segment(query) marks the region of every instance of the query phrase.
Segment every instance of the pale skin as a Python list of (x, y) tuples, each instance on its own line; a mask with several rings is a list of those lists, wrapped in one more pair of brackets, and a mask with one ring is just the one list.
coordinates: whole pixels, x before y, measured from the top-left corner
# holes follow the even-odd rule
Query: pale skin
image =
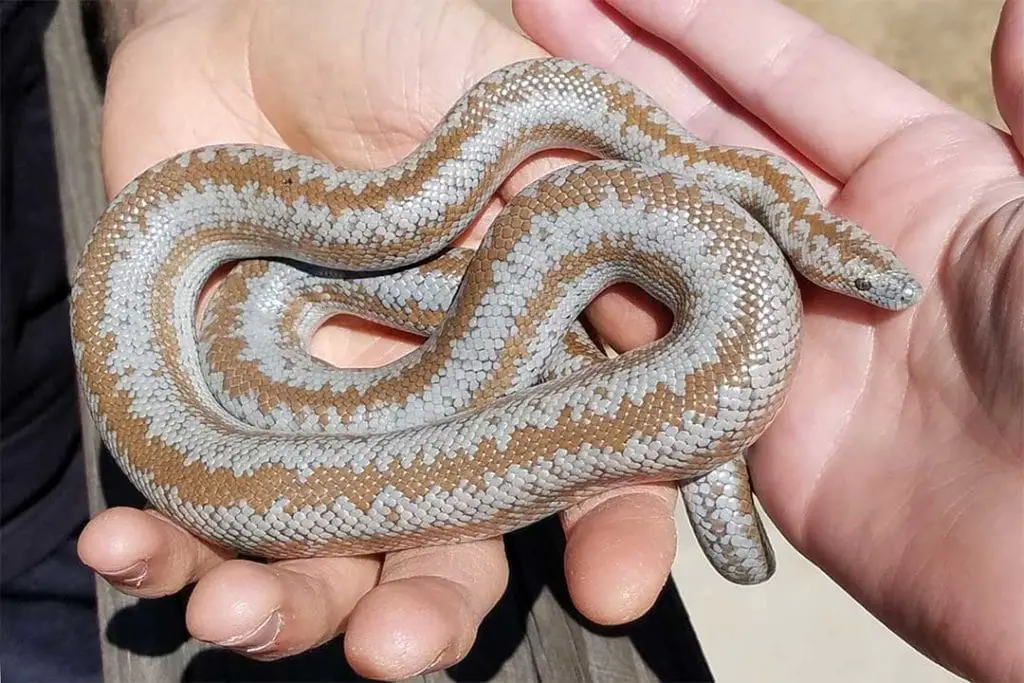
[[(121, 17), (126, 35), (113, 61), (104, 113), (103, 158), (108, 191), (115, 192), (143, 169), (172, 153), (207, 143), (248, 141), (289, 147), (352, 167), (385, 166), (410, 151), (466, 87), (488, 72), (512, 61), (548, 53), (585, 60), (635, 81), (698, 135), (712, 142), (753, 146), (789, 154), (804, 168), (833, 209), (858, 221), (898, 253), (927, 289), (921, 303), (904, 314), (887, 314), (808, 288), (806, 335), (800, 368), (788, 405), (752, 455), (752, 476), (765, 509), (789, 541), (901, 637), (946, 667), (979, 681), (1024, 681), (1024, 435), (1024, 161), (1024, 1), (1008, 0), (993, 48), (994, 89), (1009, 135), (969, 117), (770, 0), (517, 0), (513, 9), (532, 42), (500, 25), (468, 1), (142, 2)], [(504, 592), (508, 573), (500, 540), (361, 558), (292, 561), (263, 565), (237, 560), (195, 539), (153, 511), (110, 509), (90, 522), (79, 543), (81, 559), (125, 593), (152, 598), (197, 583), (186, 614), (192, 635), (259, 658), (286, 657), (346, 633), (344, 654), (359, 674), (392, 679), (454, 664), (470, 650), (478, 624)], [(626, 623), (648, 610), (668, 576), (676, 545), (674, 486), (652, 484), (609, 492), (561, 516), (567, 537), (565, 568), (573, 601), (584, 614), (602, 624)], [(648, 343), (666, 326), (662, 311), (639, 293), (622, 287), (594, 302), (590, 319), (621, 350)], [(313, 352), (340, 365), (380, 364), (406, 353), (416, 341), (367, 326), (329, 325), (315, 339)], [(505, 199), (567, 155), (547, 155), (519, 169), (474, 231), (478, 235)]]

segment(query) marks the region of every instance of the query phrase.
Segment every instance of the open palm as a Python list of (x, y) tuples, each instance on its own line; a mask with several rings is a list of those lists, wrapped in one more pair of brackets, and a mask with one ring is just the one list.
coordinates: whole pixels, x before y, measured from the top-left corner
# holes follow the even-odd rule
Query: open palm
[[(915, 309), (894, 317), (820, 291), (807, 291), (806, 342), (798, 376), (785, 411), (758, 446), (751, 472), (765, 508), (794, 544), (895, 629), (949, 664), (959, 664), (939, 652), (1001, 654), (968, 674), (1020, 679), (1021, 609), (1002, 607), (1024, 567), (1022, 522), (1024, 445), (1024, 182), (1021, 155), (1024, 144), (1024, 19), (1020, 2), (1007, 3), (995, 59), (998, 101), (1016, 139), (957, 111), (788, 10), (761, 0), (732, 3), (617, 0), (612, 3), (517, 1), (517, 18), (539, 43), (553, 53), (587, 60), (635, 80), (709, 141), (798, 152), (833, 209), (860, 222), (895, 251), (926, 284), (926, 295)], [(989, 621), (995, 613), (1005, 618), (994, 631)], [(998, 534), (1002, 542), (984, 543), (987, 534)]]
[[(857, 220), (894, 250), (928, 287), (925, 298), (908, 313), (890, 315), (815, 289), (807, 290), (806, 344), (791, 399), (752, 457), (752, 475), (765, 508), (792, 542), (891, 626), (927, 652), (973, 677), (999, 679), (1024, 675), (1015, 647), (1022, 628), (1019, 612), (991, 626), (1024, 569), (1019, 524), (1021, 506), (1024, 262), (1022, 138), (1014, 139), (962, 114), (770, 1), (519, 0), (513, 4), (522, 27), (547, 51), (600, 65), (637, 83), (707, 141), (774, 149), (800, 160), (834, 210)], [(250, 141), (291, 147), (351, 167), (385, 166), (408, 153), (466, 87), (493, 68), (543, 52), (466, 2), (421, 2), (279, 3), (172, 3), (168, 16), (152, 16), (122, 45), (112, 71), (105, 114), (104, 162), (111, 193), (155, 161), (177, 151), (212, 142)], [(82, 558), (128, 592), (158, 596), (200, 579), (190, 604), (189, 623), (194, 634), (256, 656), (279, 656), (311, 647), (346, 629), (346, 655), (366, 675), (398, 677), (453, 662), (466, 653), (478, 622), (503, 591), (506, 572), (498, 541), (377, 558), (279, 563), (275, 568), (229, 560), (149, 513), (113, 509), (92, 522), (81, 543)], [(566, 513), (568, 580), (582, 612), (608, 623), (630, 620), (651, 605), (668, 571), (675, 546), (672, 487), (648, 486), (616, 491)], [(596, 301), (590, 317), (618, 348), (651, 341), (665, 326), (657, 308), (626, 287)], [(314, 352), (341, 365), (379, 364), (403, 354), (415, 341), (370, 327), (332, 326), (316, 337)], [(997, 62), (998, 92), (1010, 128), (1024, 136), (1020, 2), (1010, 0)], [(550, 167), (551, 160), (530, 163), (509, 181), (510, 194)], [(116, 574), (142, 558), (142, 578)], [(989, 529), (1002, 529), (1003, 543), (985, 543)], [(407, 649), (389, 650), (399, 632)]]

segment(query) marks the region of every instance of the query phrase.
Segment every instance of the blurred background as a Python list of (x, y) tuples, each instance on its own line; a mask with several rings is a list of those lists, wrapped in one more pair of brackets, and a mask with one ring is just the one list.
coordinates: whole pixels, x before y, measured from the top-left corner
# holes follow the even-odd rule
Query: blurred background
[[(714, 674), (722, 682), (753, 680), (764, 682), (813, 680), (846, 683), (869, 681), (911, 683), (961, 681), (909, 647), (871, 616), (819, 570), (800, 556), (767, 520), (778, 558), (778, 573), (765, 585), (748, 588), (735, 587), (718, 578), (696, 547), (687, 519), (680, 513), (680, 543), (674, 571), (675, 579)], [(976, 116), (1002, 128), (991, 90), (990, 48), (1003, 0), (780, 0), (842, 38), (894, 68), (943, 99)], [(509, 24), (515, 26), (509, 0), (478, 0), (484, 7)], [(735, 656), (736, 643), (743, 643), (743, 657)]]

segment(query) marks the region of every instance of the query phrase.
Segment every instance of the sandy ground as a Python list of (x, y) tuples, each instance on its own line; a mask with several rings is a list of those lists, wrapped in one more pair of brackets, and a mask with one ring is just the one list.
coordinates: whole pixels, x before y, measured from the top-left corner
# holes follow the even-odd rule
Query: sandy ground
[(827, 29), (890, 65), (940, 97), (981, 118), (997, 124), (999, 120), (991, 88), (990, 49), (1003, 0), (784, 0), (786, 4), (814, 19)]
[[(695, 545), (687, 522), (681, 515), (679, 552), (673, 572), (717, 679), (722, 682), (756, 680), (766, 683), (803, 681), (925, 683), (961, 680), (930, 662), (891, 633), (789, 545), (772, 526), (768, 526), (778, 554), (778, 573), (765, 585), (749, 588), (731, 586), (714, 574)], [(991, 91), (990, 46), (1003, 0), (782, 0), (836, 34), (893, 67), (938, 96), (991, 123), (1001, 125)], [(507, 22), (512, 22), (508, 0), (478, 0)]]

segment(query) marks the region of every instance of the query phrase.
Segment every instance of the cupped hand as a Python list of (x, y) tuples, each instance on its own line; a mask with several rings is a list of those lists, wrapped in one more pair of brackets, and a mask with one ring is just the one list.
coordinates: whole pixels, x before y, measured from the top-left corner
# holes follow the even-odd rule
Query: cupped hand
[[(337, 2), (333, 0), (310, 0), (300, 3), (192, 0), (188, 2), (140, 1), (136, 24), (119, 46), (111, 66), (103, 115), (102, 153), (107, 190), (112, 195), (150, 165), (177, 152), (209, 143), (250, 142), (288, 147), (353, 168), (381, 167), (402, 158), (423, 138), (464, 91), (486, 73), (515, 60), (542, 55), (542, 51), (465, 0)], [(195, 582), (186, 618), (192, 635), (257, 658), (276, 658), (309, 649), (345, 631), (345, 656), (363, 676), (394, 679), (453, 664), (470, 650), (479, 623), (504, 592), (508, 573), (501, 539), (373, 557), (257, 563), (234, 559), (196, 539), (155, 511), (113, 508), (95, 517), (80, 538), (81, 559), (122, 591), (145, 598), (169, 594)], [(628, 487), (594, 499), (562, 515), (567, 535), (565, 566), (571, 593), (580, 611), (601, 623), (623, 623), (643, 614), (655, 601), (670, 569), (675, 549), (673, 486)], [(313, 341), (313, 353), (340, 366), (380, 365), (409, 351), (417, 341), (368, 325), (351, 324), (326, 326)], [(558, 160), (549, 158), (527, 164), (510, 179), (503, 191), (513, 194)], [(471, 244), (499, 207), (497, 199), (467, 239)]]
[[(761, 502), (789, 540), (884, 622), (924, 652), (972, 680), (1024, 681), (1024, 595), (1020, 578), (1024, 572), (1024, 268), (1024, 2), (1007, 2), (993, 50), (995, 94), (1011, 136), (960, 112), (786, 8), (768, 0), (559, 0), (516, 0), (516, 19), (537, 43), (555, 55), (580, 59), (620, 74), (648, 91), (699, 136), (711, 142), (760, 147), (785, 153), (800, 163), (835, 211), (855, 219), (895, 251), (927, 287), (923, 301), (904, 314), (885, 314), (821, 291), (807, 290), (804, 352), (788, 405), (752, 455), (752, 476)], [(608, 327), (633, 292), (596, 301), (591, 317)], [(615, 340), (624, 347), (654, 338), (655, 318), (645, 328), (634, 324)]]

